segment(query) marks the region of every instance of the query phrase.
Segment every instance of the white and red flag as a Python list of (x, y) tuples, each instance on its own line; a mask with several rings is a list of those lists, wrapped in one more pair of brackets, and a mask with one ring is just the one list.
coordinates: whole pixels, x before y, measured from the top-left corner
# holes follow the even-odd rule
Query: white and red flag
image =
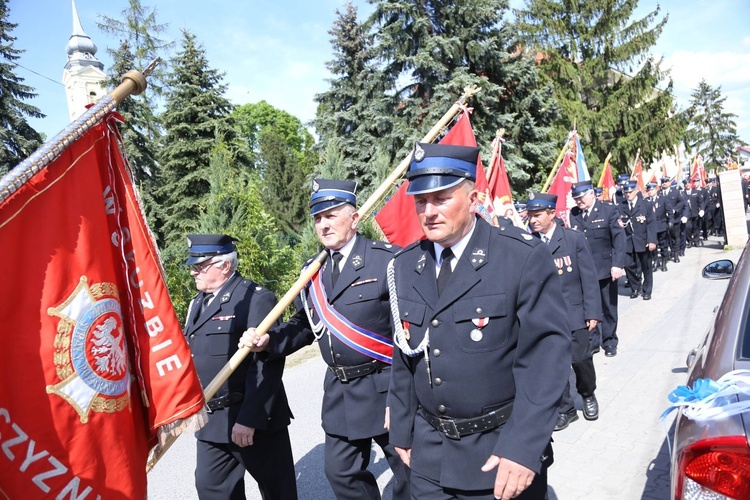
[(0, 202), (0, 252), (6, 265), (0, 285), (0, 342), (0, 498), (146, 499), (146, 460), (160, 430), (174, 430), (201, 410), (205, 400), (178, 320), (168, 294), (156, 248), (147, 227), (127, 165), (119, 151), (119, 137), (114, 123), (118, 115), (110, 114), (67, 147), (59, 156)]

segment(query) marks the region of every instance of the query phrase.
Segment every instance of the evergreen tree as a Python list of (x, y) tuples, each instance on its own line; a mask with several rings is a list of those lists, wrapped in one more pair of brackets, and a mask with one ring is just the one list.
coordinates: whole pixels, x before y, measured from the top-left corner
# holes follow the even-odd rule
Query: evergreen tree
[(686, 145), (693, 155), (700, 154), (703, 158), (705, 167), (719, 170), (725, 168), (727, 155), (732, 152), (737, 146), (744, 144), (737, 135), (735, 119), (737, 115), (724, 111), (724, 103), (727, 99), (721, 95), (721, 87), (713, 88), (703, 79), (692, 93), (690, 105), (685, 113), (690, 122), (685, 138)]
[(508, 0), (458, 0), (450, 2), (435, 0), (378, 0), (370, 21), (377, 31), (376, 55), (384, 64), (384, 72), (389, 82), (393, 82), (392, 113), (398, 118), (387, 140), (391, 150), (399, 160), (413, 147), (413, 143), (432, 127), (469, 85), (479, 86), (482, 90), (470, 104), (474, 109), (472, 121), (478, 142), (489, 159), (490, 145), (498, 128), (505, 128), (507, 141), (504, 152), (509, 172), (518, 190), (543, 181), (558, 149), (556, 143), (550, 139), (551, 125), (559, 111), (552, 98), (552, 88), (540, 83), (533, 59), (523, 54), (513, 43), (513, 29), (502, 21), (508, 10)]
[(0, 0), (0, 97), (0, 142), (2, 146), (0, 150), (0, 177), (35, 151), (43, 143), (41, 135), (28, 124), (27, 117), (40, 118), (45, 117), (38, 108), (23, 102), (36, 96), (31, 87), (23, 83), (24, 79), (14, 74), (15, 62), (24, 51), (14, 48), (15, 37), (10, 35), (17, 25), (9, 21), (9, 8), (6, 0)]
[(239, 142), (236, 128), (231, 117), (232, 105), (224, 96), (226, 85), (222, 83), (223, 75), (216, 70), (209, 68), (204, 48), (196, 43), (195, 36), (184, 30), (180, 50), (171, 62), (172, 72), (167, 80), (168, 88), (164, 113), (161, 117), (165, 129), (158, 158), (161, 168), (160, 196), (163, 201), (163, 210), (160, 216), (163, 221), (164, 239), (167, 243), (180, 240), (190, 230), (194, 228), (204, 200), (210, 189), (210, 156), (213, 149), (221, 144), (226, 145), (234, 162), (243, 167), (249, 167), (249, 159), (247, 151)]
[(314, 123), (319, 139), (319, 149), (325, 151), (329, 142), (336, 142), (343, 160), (345, 177), (357, 181), (361, 190), (369, 187), (374, 181), (370, 164), (378, 149), (378, 139), (387, 135), (392, 128), (391, 111), (384, 106), (390, 101), (384, 97), (389, 86), (387, 77), (377, 68), (373, 46), (374, 37), (357, 18), (357, 8), (349, 1), (344, 12), (336, 11), (337, 18), (329, 32), (334, 53), (334, 59), (325, 64), (335, 78), (329, 79), (330, 89), (316, 96), (318, 107)]
[(562, 109), (557, 125), (556, 135), (562, 140), (574, 126), (583, 139), (589, 165), (601, 165), (608, 152), (612, 153), (612, 164), (623, 169), (640, 148), (642, 157), (655, 158), (678, 142), (684, 131), (682, 120), (671, 117), (674, 110), (671, 79), (663, 91), (656, 87), (668, 76), (660, 67), (660, 62), (650, 57), (648, 51), (656, 42), (668, 18), (659, 18), (659, 7), (641, 19), (630, 20), (638, 1), (628, 0), (527, 0), (525, 9), (517, 12), (519, 33), (527, 51), (538, 53), (541, 69), (547, 79), (554, 83), (555, 97)]

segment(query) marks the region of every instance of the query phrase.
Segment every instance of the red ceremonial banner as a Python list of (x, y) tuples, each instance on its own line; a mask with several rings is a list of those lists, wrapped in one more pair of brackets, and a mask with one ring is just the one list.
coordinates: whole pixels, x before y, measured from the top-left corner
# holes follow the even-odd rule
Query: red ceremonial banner
[[(405, 193), (408, 185), (408, 180), (403, 182), (396, 192), (374, 217), (389, 242), (404, 247), (416, 241), (425, 238), (422, 230), (415, 210), (413, 197)], [(458, 118), (454, 125), (439, 142), (440, 144), (476, 147), (477, 143), (470, 123), (468, 110), (464, 110)], [(488, 184), (481, 160), (478, 157), (475, 187), (480, 194), (480, 200), (481, 204), (478, 208), (478, 213), (491, 222), (492, 214), (487, 204), (491, 202)]]
[(134, 189), (129, 169), (118, 150), (119, 137), (114, 123), (116, 115), (111, 114), (61, 153), (60, 157), (20, 187), (0, 207), (0, 252), (6, 264), (0, 287), (4, 299), (0, 304), (2, 351), (0, 365), (0, 498), (146, 499), (146, 462), (149, 449), (154, 445), (157, 428), (198, 413), (204, 403), (200, 384), (164, 281), (161, 266)]
[(551, 184), (548, 192), (557, 196), (556, 212), (556, 216), (563, 220), (566, 227), (569, 226), (569, 212), (575, 205), (571, 192), (572, 184), (577, 183), (577, 167), (573, 157), (574, 153), (569, 149), (565, 154), (564, 158)]
[(602, 190), (603, 200), (608, 201), (612, 200), (616, 191), (616, 185), (612, 173), (611, 166), (609, 160), (609, 155), (605, 160), (605, 165), (599, 180), (598, 187), (604, 188)]

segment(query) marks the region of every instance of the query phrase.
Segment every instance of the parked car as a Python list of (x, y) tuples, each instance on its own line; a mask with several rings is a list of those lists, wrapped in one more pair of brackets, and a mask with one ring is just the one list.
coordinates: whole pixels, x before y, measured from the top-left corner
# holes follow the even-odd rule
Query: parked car
[[(750, 499), (750, 412), (718, 420), (699, 422), (689, 419), (680, 411), (676, 421), (672, 455), (671, 482), (673, 499)], [(706, 378), (717, 380), (729, 372), (740, 369), (750, 369), (750, 265), (747, 257), (749, 244), (741, 255), (736, 268), (731, 260), (721, 260), (710, 263), (703, 270), (703, 277), (707, 279), (720, 279), (731, 278), (723, 299), (716, 311), (714, 320), (701, 344), (688, 355), (688, 387), (693, 387), (696, 380)], [(738, 402), (738, 396), (731, 396)]]

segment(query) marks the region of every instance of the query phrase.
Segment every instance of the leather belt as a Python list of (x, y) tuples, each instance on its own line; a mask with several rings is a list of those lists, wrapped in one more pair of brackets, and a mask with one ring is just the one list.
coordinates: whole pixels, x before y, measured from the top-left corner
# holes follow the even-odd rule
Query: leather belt
[(420, 408), (420, 413), (426, 421), (432, 425), (435, 429), (444, 434), (449, 438), (459, 440), (461, 437), (494, 429), (504, 424), (510, 416), (513, 408), (513, 400), (486, 414), (477, 417), (469, 418), (456, 419), (448, 417), (437, 417), (427, 412), (424, 408)]
[(374, 360), (373, 361), (359, 365), (346, 367), (340, 366), (328, 366), (329, 370), (342, 382), (347, 382), (353, 379), (359, 378), (381, 370), (389, 365), (380, 361)]
[(240, 402), (244, 399), (244, 394), (239, 392), (234, 392), (225, 396), (214, 398), (206, 403), (208, 413), (212, 413), (214, 411), (234, 404)]

